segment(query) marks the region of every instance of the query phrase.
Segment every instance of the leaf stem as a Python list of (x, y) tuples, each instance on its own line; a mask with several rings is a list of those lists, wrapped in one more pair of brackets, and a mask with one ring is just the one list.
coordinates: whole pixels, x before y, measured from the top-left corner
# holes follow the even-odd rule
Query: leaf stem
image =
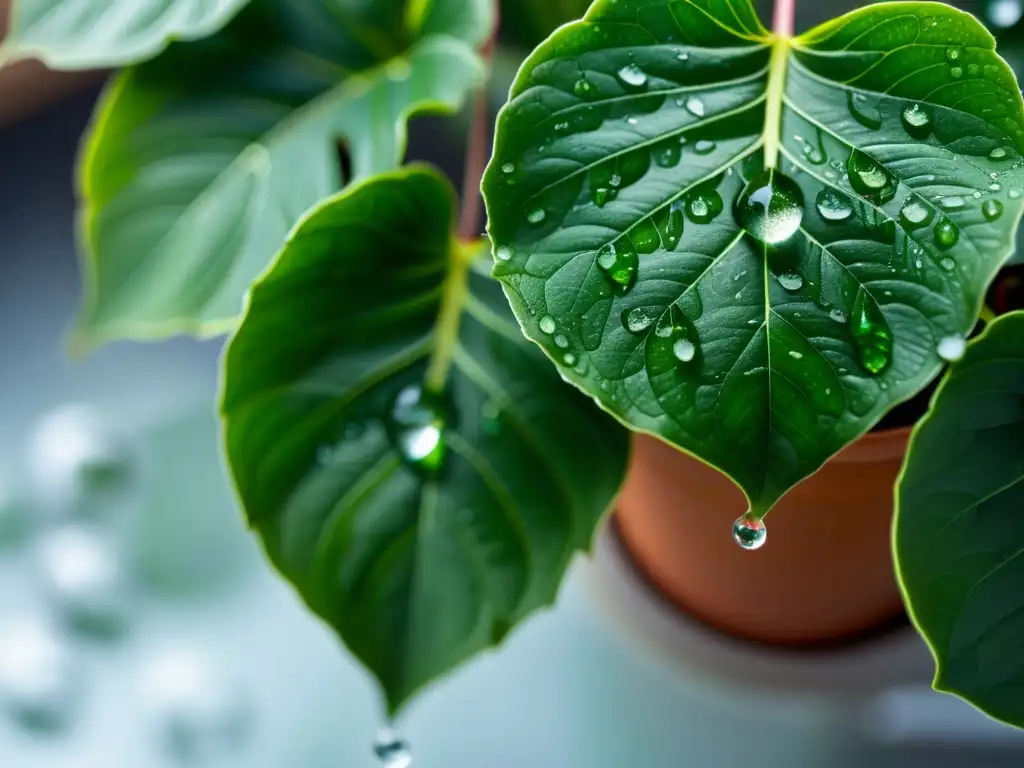
[(459, 237), (465, 240), (477, 239), (480, 232), (481, 194), (480, 187), (483, 172), (488, 160), (487, 133), (487, 98), (485, 89), (481, 88), (476, 95), (472, 120), (467, 146), (462, 195), (462, 208), (459, 225)]
[(766, 168), (775, 168), (778, 164), (781, 128), (782, 102), (785, 84), (790, 42), (794, 30), (795, 0), (775, 0), (773, 22), (774, 39), (769, 68), (765, 121), (763, 133), (764, 147), (764, 162)]
[(774, 6), (773, 25), (773, 31), (779, 38), (789, 38), (793, 36), (796, 0), (775, 0)]
[(438, 318), (434, 333), (435, 338), (433, 348), (424, 380), (424, 385), (427, 390), (436, 393), (444, 392), (458, 340), (461, 320), (468, 291), (468, 277), (469, 265), (476, 252), (460, 243), (453, 241), (450, 247), (449, 257), (449, 268), (444, 280)]

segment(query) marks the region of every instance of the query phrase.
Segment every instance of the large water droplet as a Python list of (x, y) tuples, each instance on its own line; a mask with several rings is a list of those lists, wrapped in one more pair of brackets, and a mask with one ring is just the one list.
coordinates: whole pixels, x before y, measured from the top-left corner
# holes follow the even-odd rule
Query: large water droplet
[(667, 312), (663, 314), (654, 329), (654, 339), (650, 342), (667, 351), (678, 365), (689, 366), (693, 364), (700, 352), (699, 340), (696, 328), (678, 305), (672, 305)]
[(916, 195), (910, 195), (904, 202), (900, 210), (899, 215), (900, 220), (904, 227), (910, 230), (925, 226), (930, 223), (934, 215), (934, 210)]
[(788, 241), (799, 228), (803, 217), (803, 196), (799, 187), (790, 179), (776, 170), (762, 170), (753, 176), (735, 202), (734, 212), (738, 223), (755, 239), (770, 246), (780, 245)]
[(35, 618), (23, 618), (10, 621), (5, 617), (5, 625), (0, 631), (0, 704), (20, 726), (33, 731), (52, 731), (61, 730), (69, 726), (78, 709), (83, 691), (82, 669), (68, 649), (57, 640), (56, 633), (44, 623)]
[(929, 136), (932, 130), (931, 116), (928, 110), (920, 104), (907, 105), (901, 112), (901, 121), (905, 130), (910, 136), (919, 140), (923, 140)]
[(1003, 209), (1003, 204), (997, 200), (989, 199), (982, 204), (982, 213), (986, 220), (990, 221), (994, 221), (1002, 215)]
[(96, 531), (77, 525), (56, 529), (39, 544), (39, 565), (45, 591), (66, 623), (74, 630), (96, 636), (111, 637), (121, 633), (127, 622), (128, 600), (126, 587), (118, 557), (109, 542)]
[(850, 329), (861, 366), (871, 375), (880, 375), (892, 364), (893, 338), (891, 330), (876, 301), (864, 289), (860, 289), (855, 300), (850, 317)]
[(719, 193), (713, 189), (695, 191), (687, 198), (686, 205), (687, 214), (692, 221), (699, 224), (708, 223), (718, 216), (724, 208), (724, 204)]
[(679, 361), (686, 363), (690, 362), (694, 359), (696, 352), (696, 347), (694, 343), (688, 339), (677, 339), (673, 344), (673, 353)]
[(849, 219), (853, 211), (853, 206), (848, 196), (837, 190), (827, 187), (820, 190), (816, 198), (817, 211), (826, 222), (841, 222)]
[(703, 102), (699, 97), (692, 96), (685, 100), (685, 108), (693, 115), (697, 117), (703, 117), (705, 114), (705, 106)]
[(636, 334), (641, 334), (651, 327), (655, 322), (662, 312), (659, 309), (651, 307), (639, 307), (631, 309), (624, 310), (621, 315), (622, 325), (630, 332)]
[(649, 254), (653, 253), (660, 248), (662, 244), (660, 232), (654, 222), (653, 218), (647, 218), (639, 221), (633, 228), (629, 236), (635, 250), (640, 254)]
[(884, 167), (869, 156), (856, 148), (851, 154), (847, 164), (850, 184), (852, 188), (873, 203), (880, 205), (888, 202), (896, 195), (897, 183), (895, 179)]
[(410, 385), (401, 390), (393, 401), (386, 423), (388, 432), (395, 447), (407, 464), (425, 473), (435, 473), (443, 467), (446, 451), (444, 433), (453, 416), (453, 408), (446, 398), (428, 391), (419, 385)]
[(606, 276), (613, 290), (620, 295), (624, 295), (630, 291), (636, 281), (639, 263), (637, 253), (628, 237), (624, 237), (617, 241), (606, 245), (598, 251), (596, 259), (598, 266)]
[(959, 229), (955, 223), (947, 217), (943, 216), (938, 221), (933, 229), (934, 239), (939, 248), (945, 250), (950, 248), (957, 243), (959, 236)]
[(736, 519), (733, 525), (733, 536), (738, 545), (746, 550), (756, 550), (762, 547), (766, 541), (767, 531), (763, 520), (749, 512)]
[(804, 282), (802, 277), (800, 274), (793, 272), (789, 272), (778, 275), (777, 278), (782, 287), (789, 291), (799, 291), (803, 286)]
[(684, 224), (685, 220), (682, 201), (675, 201), (655, 215), (654, 222), (660, 234), (663, 246), (668, 250), (674, 250), (680, 241), (684, 231)]
[(409, 768), (412, 763), (412, 758), (410, 744), (389, 729), (386, 729), (379, 734), (374, 744), (373, 751), (383, 768)]
[(1024, 12), (1024, 7), (1019, 0), (990, 0), (985, 9), (985, 17), (991, 25), (999, 29), (1005, 29), (1013, 26), (1019, 22)]
[(991, 150), (989, 154), (990, 159), (996, 160), (1003, 159), (1007, 156), (1007, 152), (1005, 148), (998, 147)]
[(959, 360), (964, 356), (966, 349), (966, 340), (961, 336), (946, 336), (940, 340), (937, 349), (937, 353), (940, 358), (948, 362), (955, 362)]
[(163, 749), (174, 759), (190, 765), (222, 764), (227, 758), (234, 764), (239, 752), (253, 732), (254, 713), (239, 682), (225, 673), (223, 664), (216, 664), (199, 653), (188, 648), (177, 648), (164, 651), (148, 661), (142, 671), (140, 682), (144, 711)]
[(849, 113), (858, 123), (872, 130), (877, 130), (881, 128), (882, 122), (878, 100), (862, 93), (851, 91), (847, 91), (847, 104)]
[(635, 92), (644, 90), (647, 86), (648, 80), (646, 73), (635, 64), (631, 63), (623, 67), (618, 71), (617, 76), (619, 80), (626, 89)]
[(549, 335), (554, 333), (556, 329), (556, 321), (550, 316), (545, 316), (540, 319), (538, 324), (541, 331), (544, 333)]
[(655, 146), (652, 151), (652, 158), (656, 166), (663, 168), (672, 168), (678, 165), (681, 159), (682, 153), (682, 146), (677, 140), (671, 139)]

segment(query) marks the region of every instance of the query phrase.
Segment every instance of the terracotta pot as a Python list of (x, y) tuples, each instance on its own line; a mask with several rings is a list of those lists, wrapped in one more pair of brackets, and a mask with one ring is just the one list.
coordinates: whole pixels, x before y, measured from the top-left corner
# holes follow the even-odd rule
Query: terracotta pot
[(894, 484), (905, 452), (909, 429), (868, 434), (829, 461), (819, 472), (793, 489), (767, 516), (767, 543), (758, 551), (744, 551), (732, 540), (731, 525), (747, 508), (740, 490), (721, 473), (654, 438), (636, 435), (630, 474), (618, 506), (617, 519), (620, 534), (641, 569), (665, 595), (694, 616), (729, 634), (772, 644), (803, 645), (837, 643), (891, 624), (904, 614), (891, 560), (890, 539)]

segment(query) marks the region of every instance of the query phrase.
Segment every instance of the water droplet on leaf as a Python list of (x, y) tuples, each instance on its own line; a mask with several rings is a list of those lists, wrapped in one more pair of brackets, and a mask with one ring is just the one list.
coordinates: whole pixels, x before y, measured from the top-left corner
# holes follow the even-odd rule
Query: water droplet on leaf
[(948, 257), (944, 257), (939, 262), (940, 266), (944, 271), (948, 272), (952, 272), (956, 266), (956, 262), (952, 259)]
[(387, 430), (394, 446), (407, 464), (426, 473), (435, 473), (442, 468), (446, 453), (444, 435), (447, 426), (452, 421), (453, 409), (451, 403), (443, 396), (429, 392), (419, 385), (411, 385), (401, 390), (395, 398), (386, 421)]
[(891, 365), (893, 350), (893, 338), (891, 330), (876, 301), (863, 288), (858, 291), (850, 317), (850, 329), (861, 366), (871, 375), (880, 375)]
[(539, 322), (539, 327), (542, 332), (549, 335), (555, 332), (556, 326), (555, 320), (549, 316), (543, 316)]
[(899, 214), (900, 220), (904, 227), (911, 230), (927, 225), (932, 219), (935, 211), (916, 195), (910, 195), (906, 200), (900, 210)]
[(770, 246), (780, 245), (788, 241), (799, 228), (803, 218), (803, 196), (801, 190), (793, 181), (776, 170), (763, 170), (754, 175), (736, 200), (734, 210), (737, 222), (755, 239)]
[(964, 356), (966, 349), (966, 344), (965, 339), (961, 336), (946, 336), (940, 340), (937, 349), (937, 353), (940, 358), (948, 362), (955, 362), (959, 360)]
[(962, 76), (963, 72), (962, 68), (958, 66), (952, 66), (949, 71), (951, 78), (958, 79)]
[(546, 218), (546, 211), (542, 208), (537, 208), (529, 212), (527, 216), (527, 220), (531, 225), (536, 226), (543, 224)]
[(696, 142), (694, 146), (694, 150), (697, 154), (702, 155), (709, 154), (715, 150), (716, 146), (715, 142), (710, 140), (702, 139)]
[(619, 295), (625, 295), (633, 286), (637, 277), (639, 262), (636, 251), (628, 237), (606, 245), (599, 250), (596, 259), (598, 265), (605, 275), (614, 291)]
[(762, 547), (766, 541), (767, 531), (763, 520), (749, 512), (736, 520), (733, 525), (733, 536), (738, 545), (746, 550), (756, 550)]
[(678, 165), (681, 159), (682, 153), (682, 147), (676, 140), (670, 140), (656, 145), (652, 151), (652, 159), (657, 166), (663, 168), (672, 168)]
[(513, 250), (507, 246), (499, 246), (495, 252), (496, 258), (500, 261), (507, 261), (511, 260), (514, 254)]
[(946, 56), (948, 60), (952, 62), (960, 59), (964, 51), (960, 48), (955, 46), (951, 46), (946, 49)]
[(846, 314), (842, 310), (837, 308), (830, 309), (829, 315), (831, 319), (839, 323), (845, 323), (847, 319)]
[(673, 353), (679, 361), (686, 363), (692, 361), (696, 353), (696, 348), (693, 342), (687, 339), (677, 339), (673, 345)]
[(985, 201), (982, 205), (982, 213), (986, 220), (990, 221), (994, 221), (1002, 215), (1003, 209), (1002, 203), (997, 200), (990, 200)]
[(703, 117), (705, 114), (705, 106), (702, 100), (694, 95), (685, 100), (685, 108), (692, 114), (697, 117)]
[(872, 130), (877, 130), (881, 128), (882, 120), (877, 99), (872, 98), (863, 93), (852, 91), (847, 91), (847, 104), (849, 113), (858, 123)]
[(677, 200), (664, 208), (654, 217), (655, 224), (660, 234), (663, 245), (667, 250), (674, 250), (680, 241), (684, 231), (684, 224), (685, 220), (682, 201)]
[(708, 191), (696, 191), (687, 198), (686, 207), (687, 213), (691, 220), (699, 224), (707, 224), (723, 211), (724, 206), (721, 196), (714, 190)]
[(618, 71), (617, 76), (620, 81), (626, 89), (634, 92), (643, 90), (647, 87), (648, 81), (647, 75), (636, 65), (632, 63), (623, 67)]
[(515, 165), (509, 162), (502, 165), (502, 172), (506, 174), (510, 174), (514, 173), (515, 169)]
[(584, 77), (582, 77), (574, 83), (574, 91), (575, 95), (581, 98), (589, 98), (593, 95), (595, 88), (591, 82)]
[(884, 167), (862, 151), (855, 149), (851, 154), (847, 164), (850, 184), (853, 189), (875, 204), (881, 205), (890, 201), (896, 195), (897, 183), (894, 177)]
[(901, 112), (901, 121), (905, 130), (911, 137), (922, 140), (928, 137), (932, 129), (931, 116), (927, 109), (920, 104), (913, 104), (905, 107)]
[(935, 242), (941, 249), (945, 250), (950, 248), (957, 243), (959, 236), (959, 229), (955, 223), (943, 215), (936, 224), (933, 231)]
[(659, 310), (655, 308), (639, 307), (623, 311), (621, 317), (623, 325), (629, 332), (636, 334), (640, 334), (644, 332), (654, 324), (660, 314)]
[(852, 215), (853, 209), (852, 204), (848, 196), (837, 190), (825, 187), (819, 192), (816, 198), (816, 204), (819, 213), (824, 220), (830, 222), (841, 222), (847, 220)]
[(996, 160), (1005, 158), (1007, 154), (1006, 148), (998, 147), (991, 150), (989, 154), (990, 159)]
[(793, 272), (780, 274), (777, 278), (780, 284), (788, 291), (799, 291), (803, 286), (804, 282), (802, 277), (800, 274)]

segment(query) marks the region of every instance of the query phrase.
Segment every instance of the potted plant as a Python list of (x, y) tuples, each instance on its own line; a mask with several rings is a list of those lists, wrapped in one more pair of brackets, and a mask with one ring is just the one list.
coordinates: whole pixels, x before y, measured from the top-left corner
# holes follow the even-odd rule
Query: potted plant
[[(794, 36), (792, 0), (778, 0), (770, 32), (747, 0), (597, 0), (579, 22), (560, 27), (525, 60), (499, 118), (489, 159), (486, 112), (476, 98), (460, 214), (451, 182), (426, 165), (402, 166), (407, 119), (422, 110), (455, 110), (482, 87), (497, 16), (489, 0), (384, 0), (356, 5), (318, 0), (236, 0), (186, 12), (159, 0), (116, 0), (133, 24), (110, 24), (109, 0), (59, 0), (49, 14), (15, 1), (8, 55), (39, 55), (55, 67), (125, 66), (104, 93), (83, 146), (79, 176), (86, 297), (73, 342), (81, 349), (114, 339), (228, 334), (221, 401), (226, 459), (248, 520), (276, 568), (379, 680), (391, 716), (421, 687), (504, 638), (520, 620), (553, 600), (573, 552), (587, 549), (625, 478), (631, 429), (636, 435), (631, 479), (618, 504), (622, 533), (645, 569), (678, 601), (729, 631), (787, 644), (837, 639), (890, 617), (900, 604), (886, 546), (896, 498), (894, 547), (903, 599), (938, 660), (937, 683), (1008, 723), (1024, 724), (1020, 582), (1024, 536), (1011, 515), (1024, 510), (1024, 317), (1005, 274), (995, 290), (1006, 316), (993, 320), (984, 299), (1010, 255), (1024, 205), (1024, 105), (1015, 78), (979, 21), (944, 4), (896, 2), (869, 6)], [(891, 411), (928, 388), (941, 375), (929, 412), (909, 432), (871, 432)], [(481, 175), (489, 239), (479, 238)], [(765, 517), (780, 502), (767, 548)], [(381, 745), (384, 760), (403, 745)]]

